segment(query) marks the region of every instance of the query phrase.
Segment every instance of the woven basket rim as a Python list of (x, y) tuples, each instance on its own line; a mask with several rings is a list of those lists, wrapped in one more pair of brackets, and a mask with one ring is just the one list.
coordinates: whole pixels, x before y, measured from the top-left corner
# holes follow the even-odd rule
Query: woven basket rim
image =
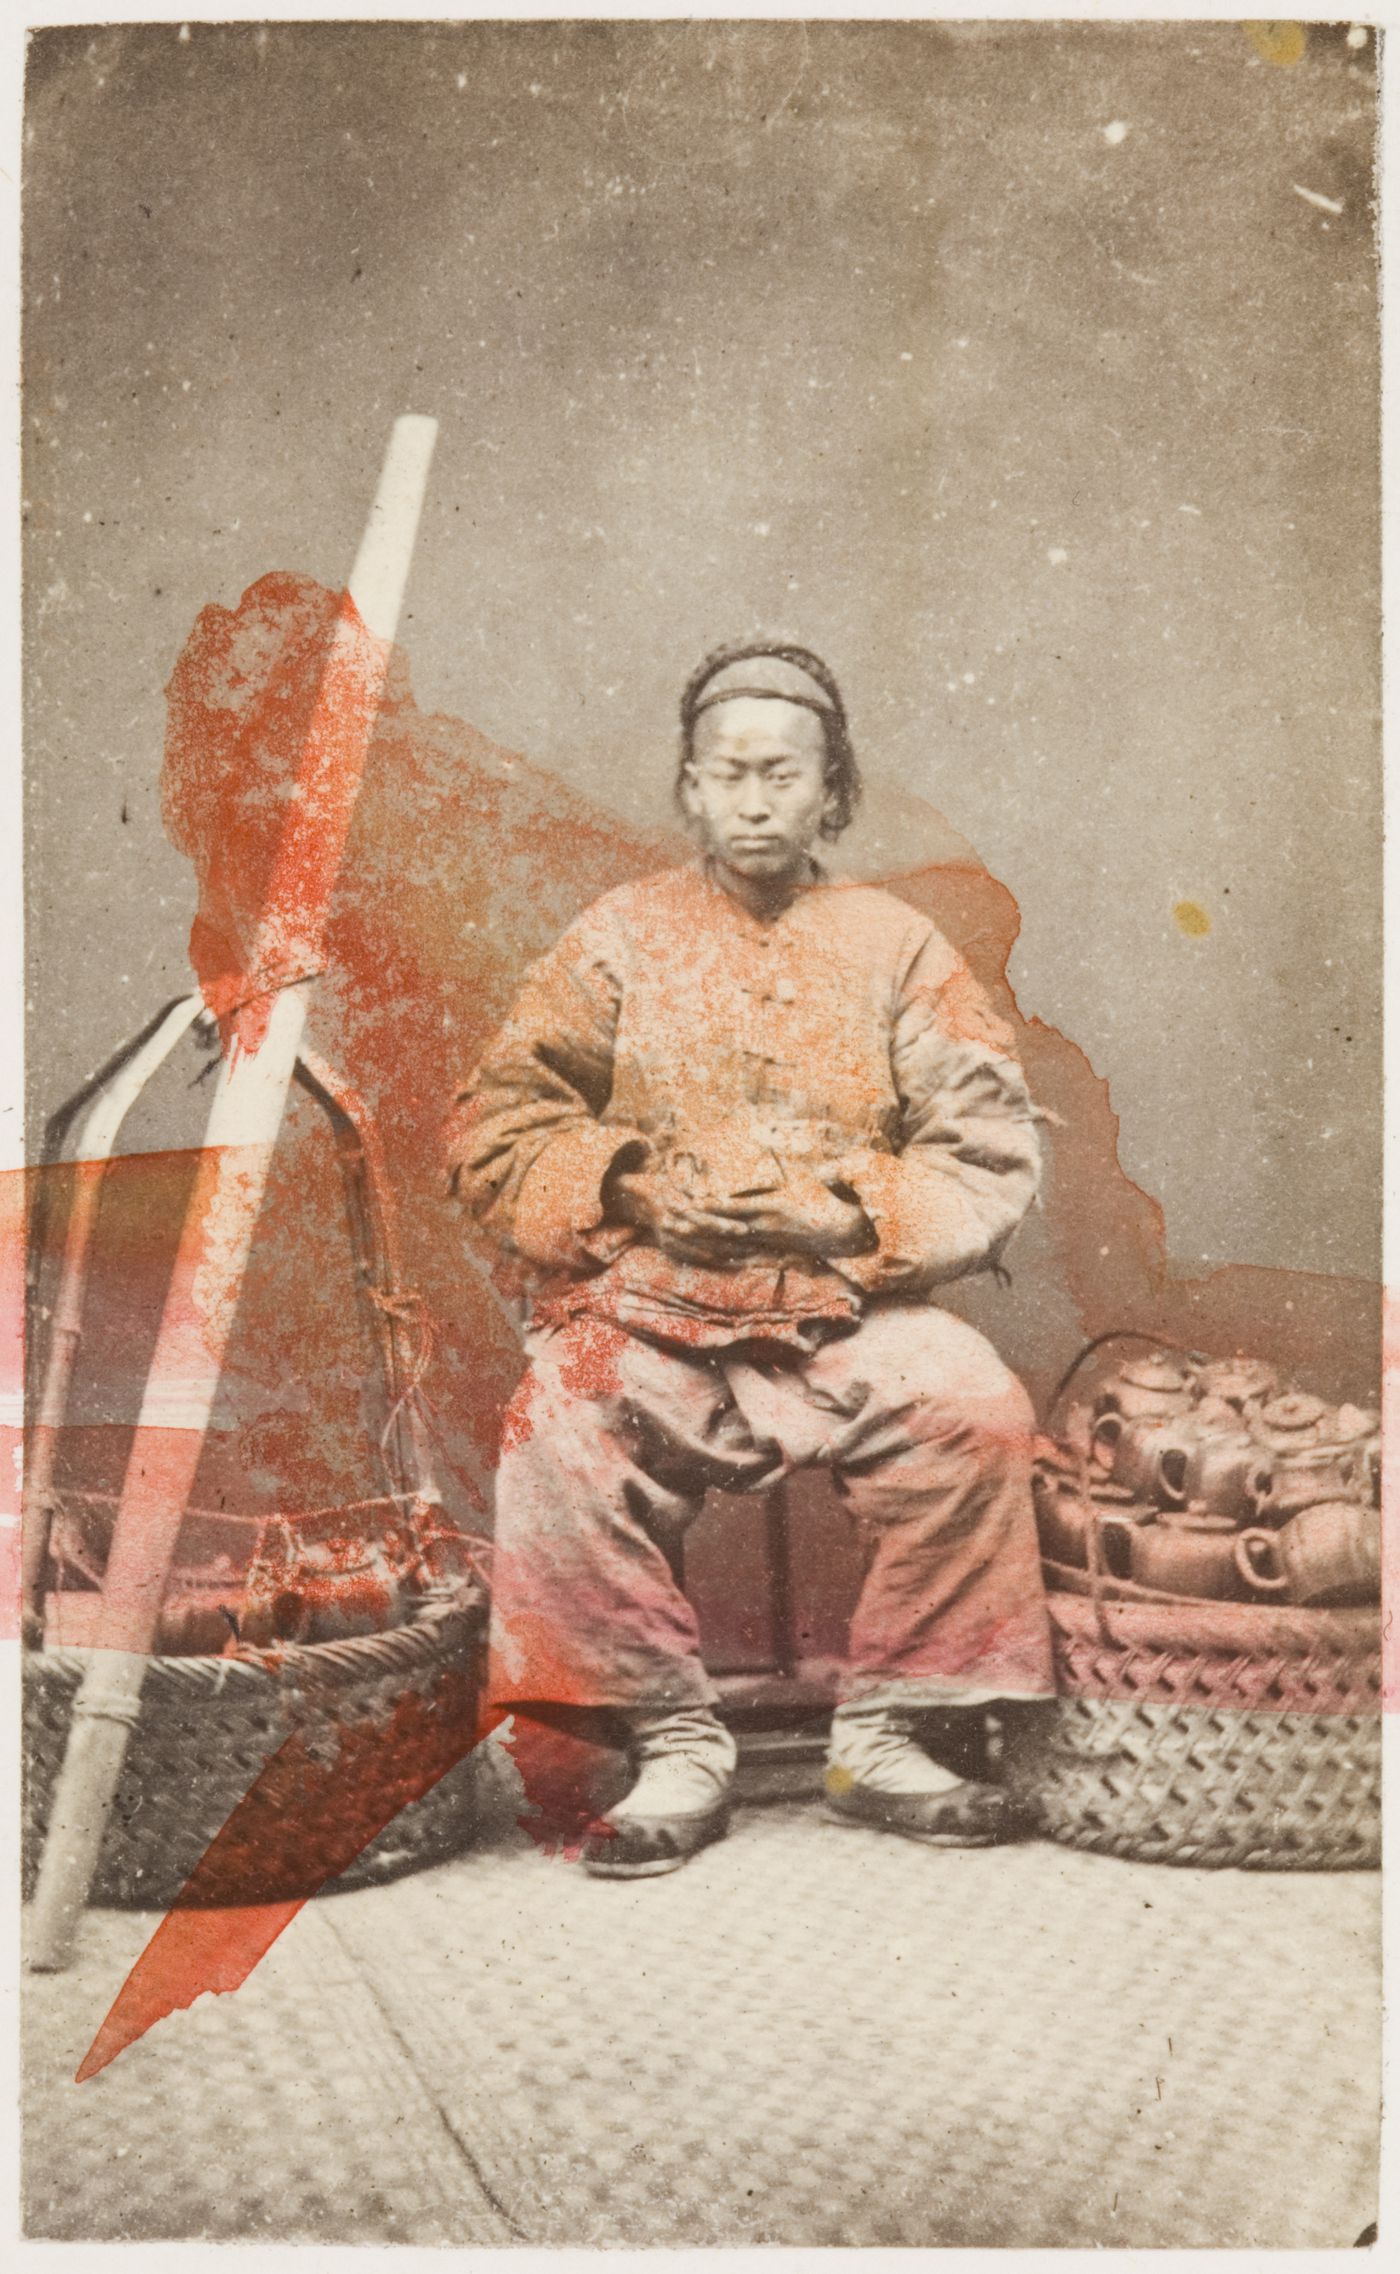
[(1160, 1602), (1127, 1601), (1051, 1588), (1045, 1594), (1052, 1622), (1066, 1635), (1094, 1638), (1104, 1645), (1131, 1648), (1182, 1649), (1237, 1657), (1313, 1657), (1323, 1654), (1345, 1659), (1372, 1659), (1380, 1652), (1381, 1605), (1320, 1609), (1165, 1598)]
[[(260, 1526), (275, 1521), (298, 1522), (333, 1514), (353, 1515), (366, 1510), (394, 1507), (404, 1511), (424, 1502), (441, 1506), (421, 1491), (383, 1492), (350, 1500), (256, 1511), (237, 1508), (211, 1508), (189, 1503), (182, 1509), (182, 1519)], [(119, 1509), (122, 1497), (119, 1493), (64, 1485), (52, 1488), (46, 1498), (54, 1504)]]
[[(419, 1662), (426, 1666), (441, 1656), (457, 1634), (482, 1622), (487, 1598), (477, 1582), (467, 1580), (451, 1602), (414, 1621), (366, 1635), (325, 1642), (274, 1647), (255, 1656), (151, 1654), (146, 1679), (204, 1688), (213, 1694), (239, 1684), (246, 1691), (256, 1685), (339, 1679), (347, 1683), (412, 1670)], [(24, 1653), (25, 1674), (81, 1677), (98, 1654), (96, 1648), (69, 1645)]]

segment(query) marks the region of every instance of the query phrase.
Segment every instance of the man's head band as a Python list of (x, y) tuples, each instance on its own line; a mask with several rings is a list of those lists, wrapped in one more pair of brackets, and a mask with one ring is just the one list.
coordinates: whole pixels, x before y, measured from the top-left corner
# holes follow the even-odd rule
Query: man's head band
[(683, 708), (683, 721), (692, 722), (700, 712), (730, 698), (743, 697), (789, 701), (813, 710), (826, 719), (845, 720), (839, 693), (819, 662), (806, 651), (785, 651), (756, 647), (716, 658), (711, 668), (691, 682)]
[(734, 685), (706, 694), (691, 706), (690, 715), (692, 719), (707, 709), (736, 698), (780, 700), (807, 708), (824, 717), (836, 718), (841, 715), (829, 699), (772, 686), (748, 685)]

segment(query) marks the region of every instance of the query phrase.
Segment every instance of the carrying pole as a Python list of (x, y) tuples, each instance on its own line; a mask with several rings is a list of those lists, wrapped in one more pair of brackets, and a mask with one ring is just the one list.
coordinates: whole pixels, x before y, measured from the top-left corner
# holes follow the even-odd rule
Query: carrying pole
[(326, 917), (380, 704), (437, 430), (433, 419), (409, 416), (396, 420), (377, 492), (334, 632), (250, 957), (247, 1018), (235, 1010), (154, 1350), (112, 1536), (97, 1636), (75, 1701), (65, 1756), (56, 1784), (34, 1903), (26, 1963), (35, 1970), (58, 1971), (69, 1963), (129, 1743), (180, 1527), (201, 1458), (255, 1227), (304, 1030), (309, 986), (319, 966)]
[(25, 1445), (21, 1513), (23, 1614), (25, 1638), (35, 1648), (42, 1638), (41, 1584), (49, 1546), (57, 1450), (80, 1346), (89, 1257), (101, 1194), (101, 1181), (130, 1108), (204, 1008), (197, 992), (175, 1002), (129, 1056), (100, 1083), (78, 1127), (72, 1158), (75, 1177), (37, 1415)]

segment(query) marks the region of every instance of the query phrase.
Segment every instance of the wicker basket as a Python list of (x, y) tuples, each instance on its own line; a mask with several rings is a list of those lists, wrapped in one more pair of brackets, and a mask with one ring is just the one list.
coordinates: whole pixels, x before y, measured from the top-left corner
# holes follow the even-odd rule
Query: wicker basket
[[(263, 1809), (235, 1851), (225, 1842), (215, 1886), (202, 1886), (194, 1901), (250, 1903), (292, 1899), (320, 1888), (354, 1839), (356, 1818), (373, 1827), (387, 1802), (422, 1789), (425, 1727), (438, 1728), (446, 1715), (458, 1731), (475, 1717), (485, 1619), (485, 1594), (470, 1582), (415, 1623), (382, 1634), (291, 1649), (265, 1664), (232, 1658), (153, 1657), (91, 1893), (98, 1903), (164, 1908), (182, 1891), (207, 1848), (272, 1756), (295, 1734), (306, 1765), (304, 1809), (294, 1787)], [(475, 1826), (474, 1761), (470, 1754), (394, 1817), (333, 1880), (341, 1888), (387, 1879), (463, 1849)], [(29, 1655), (24, 1668), (25, 1874), (32, 1885), (86, 1652), (59, 1650)], [(356, 1748), (351, 1790), (337, 1789), (332, 1806), (315, 1807), (317, 1765), (332, 1762), (346, 1741)]]
[(1376, 1866), (1380, 1859), (1381, 1720), (1379, 1611), (1372, 1609), (1314, 1611), (1148, 1597), (1142, 1589), (1120, 1590), (1129, 1600), (1072, 1591), (1063, 1572), (1049, 1598), (1059, 1699), (1052, 1706), (1009, 1709), (1004, 1772), (1043, 1831), (1064, 1844), (1139, 1860), (1258, 1869), (1335, 1869)]

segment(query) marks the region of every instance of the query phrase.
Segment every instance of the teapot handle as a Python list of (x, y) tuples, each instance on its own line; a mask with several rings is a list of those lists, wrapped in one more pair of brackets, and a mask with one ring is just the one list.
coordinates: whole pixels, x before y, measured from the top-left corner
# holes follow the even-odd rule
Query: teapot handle
[(1097, 1417), (1093, 1427), (1089, 1447), (1089, 1459), (1091, 1466), (1110, 1473), (1113, 1468), (1118, 1445), (1124, 1430), (1124, 1416), (1114, 1408)]
[(1156, 1454), (1155, 1467), (1157, 1494), (1161, 1503), (1168, 1508), (1185, 1509), (1189, 1501), (1188, 1478), (1188, 1454), (1181, 1445), (1169, 1446)]
[(1277, 1536), (1272, 1532), (1258, 1527), (1241, 1531), (1235, 1542), (1235, 1559), (1241, 1575), (1250, 1586), (1262, 1592), (1282, 1592), (1289, 1584), (1287, 1574), (1278, 1569), (1271, 1573), (1261, 1572), (1256, 1566), (1252, 1550), (1254, 1543), (1261, 1543), (1271, 1557), (1277, 1559)]

